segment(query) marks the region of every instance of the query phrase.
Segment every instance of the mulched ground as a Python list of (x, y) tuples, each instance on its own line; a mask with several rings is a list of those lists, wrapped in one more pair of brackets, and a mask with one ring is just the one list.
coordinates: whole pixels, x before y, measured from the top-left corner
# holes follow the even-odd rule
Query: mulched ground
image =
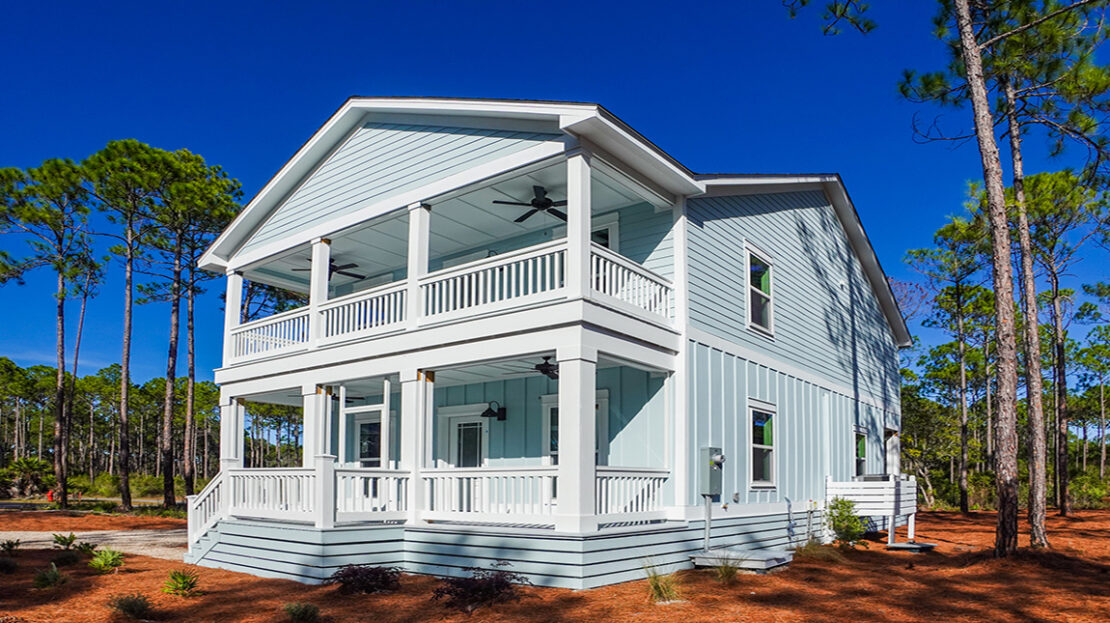
[(523, 600), (467, 615), (453, 612), (429, 598), (439, 581), (431, 577), (405, 576), (399, 594), (341, 597), (333, 587), (308, 587), (293, 582), (261, 579), (232, 572), (199, 568), (204, 595), (187, 599), (159, 592), (169, 570), (186, 565), (132, 555), (116, 575), (98, 576), (85, 567), (65, 567), (71, 581), (59, 589), (31, 589), (32, 571), (48, 565), (50, 551), (22, 551), (16, 558), (21, 567), (12, 575), (0, 577), (0, 619), (32, 623), (118, 621), (105, 605), (111, 594), (142, 592), (155, 601), (158, 621), (192, 621), (222, 623), (267, 623), (284, 620), (279, 608), (286, 602), (308, 601), (321, 607), (324, 622), (370, 622), (471, 621), (545, 623), (580, 621), (646, 622), (745, 621), (1092, 621), (1110, 620), (1110, 511), (1087, 511), (1068, 519), (1051, 518), (1050, 527), (1054, 550), (1041, 552), (1024, 551), (1014, 559), (996, 560), (990, 556), (994, 517), (991, 513), (926, 513), (918, 516), (919, 540), (938, 543), (937, 551), (927, 555), (885, 551), (877, 541), (867, 550), (848, 553), (846, 562), (794, 561), (787, 570), (767, 576), (741, 575), (731, 587), (716, 583), (710, 570), (679, 573), (681, 602), (657, 606), (648, 600), (646, 582), (640, 581), (586, 591), (527, 588)]
[(150, 516), (112, 515), (78, 511), (0, 511), (0, 531), (48, 531), (52, 532), (73, 531), (137, 529), (167, 529), (186, 528), (186, 519), (167, 518)]

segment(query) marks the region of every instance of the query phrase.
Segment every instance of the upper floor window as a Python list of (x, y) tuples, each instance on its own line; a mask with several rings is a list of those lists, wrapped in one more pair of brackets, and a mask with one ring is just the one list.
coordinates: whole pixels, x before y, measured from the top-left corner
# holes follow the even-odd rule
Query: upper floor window
[(748, 286), (749, 326), (756, 328), (769, 333), (773, 331), (772, 310), (772, 271), (770, 263), (753, 252), (748, 251)]

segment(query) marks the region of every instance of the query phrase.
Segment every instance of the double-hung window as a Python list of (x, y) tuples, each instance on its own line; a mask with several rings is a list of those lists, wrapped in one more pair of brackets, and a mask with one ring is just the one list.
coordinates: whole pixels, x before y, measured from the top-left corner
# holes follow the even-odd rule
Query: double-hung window
[(772, 271), (770, 262), (749, 250), (748, 255), (748, 318), (749, 326), (767, 333), (773, 333), (772, 304)]
[(866, 474), (867, 433), (858, 429), (855, 434), (856, 453), (855, 466), (855, 476), (862, 476)]
[(752, 431), (751, 454), (751, 480), (753, 486), (762, 487), (774, 486), (775, 481), (774, 466), (774, 424), (775, 414), (772, 409), (760, 406), (750, 408)]

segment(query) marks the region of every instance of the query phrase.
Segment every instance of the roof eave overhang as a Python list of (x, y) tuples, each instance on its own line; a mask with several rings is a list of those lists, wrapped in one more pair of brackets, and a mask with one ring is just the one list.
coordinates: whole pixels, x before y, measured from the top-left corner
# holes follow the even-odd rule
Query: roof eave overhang
[(839, 174), (831, 173), (814, 174), (762, 175), (697, 175), (698, 180), (706, 185), (706, 196), (743, 189), (747, 191), (757, 187), (761, 191), (773, 191), (777, 188), (781, 192), (802, 187), (820, 187), (829, 199), (860, 262), (890, 327), (895, 344), (901, 348), (912, 346), (912, 338), (886, 275), (872, 246), (852, 201)]

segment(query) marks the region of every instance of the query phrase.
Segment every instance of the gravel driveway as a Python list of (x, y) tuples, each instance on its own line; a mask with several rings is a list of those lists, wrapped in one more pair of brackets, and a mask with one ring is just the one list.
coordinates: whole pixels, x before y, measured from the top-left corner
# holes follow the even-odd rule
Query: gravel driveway
[[(106, 547), (130, 554), (142, 555), (177, 561), (181, 561), (186, 550), (186, 541), (187, 537), (185, 529), (158, 530), (132, 530), (74, 531), (79, 541), (86, 541), (96, 543), (102, 548)], [(49, 548), (53, 546), (53, 532), (33, 531), (0, 531), (0, 541), (14, 539), (21, 540), (21, 548)], [(67, 535), (69, 531), (60, 531)]]

